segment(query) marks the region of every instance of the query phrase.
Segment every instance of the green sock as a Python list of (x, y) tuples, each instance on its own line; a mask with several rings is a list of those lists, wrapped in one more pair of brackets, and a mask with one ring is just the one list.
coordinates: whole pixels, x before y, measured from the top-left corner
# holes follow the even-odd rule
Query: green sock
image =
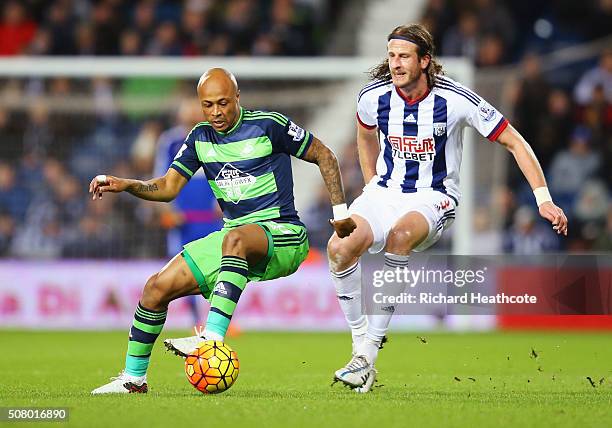
[(223, 340), (229, 326), (233, 312), (234, 312), (241, 294), (247, 284), (248, 266), (247, 261), (242, 258), (228, 255), (222, 257), (220, 269), (217, 279), (217, 283), (212, 293), (210, 301), (211, 305), (206, 322), (205, 337), (216, 340)]
[(125, 371), (128, 374), (134, 376), (144, 376), (148, 369), (151, 351), (157, 338), (161, 332), (166, 319), (167, 311), (154, 311), (144, 308), (139, 302), (135, 313), (132, 327), (131, 327), (126, 358)]

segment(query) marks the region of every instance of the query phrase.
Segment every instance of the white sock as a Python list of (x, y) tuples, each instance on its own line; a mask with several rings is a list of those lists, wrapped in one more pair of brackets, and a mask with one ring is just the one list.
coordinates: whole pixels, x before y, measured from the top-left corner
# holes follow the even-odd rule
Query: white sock
[(146, 374), (142, 376), (135, 376), (124, 373), (128, 380), (137, 384), (141, 384), (144, 381), (146, 381)]
[(353, 341), (353, 351), (355, 351), (356, 344), (362, 342), (367, 330), (367, 317), (363, 314), (361, 306), (361, 266), (358, 260), (356, 264), (340, 272), (331, 272), (332, 280), (334, 284), (340, 306), (351, 329)]
[[(352, 334), (352, 354), (358, 354), (359, 351), (363, 345), (364, 342), (366, 338), (366, 335), (367, 325), (366, 328), (363, 328), (364, 332), (361, 334)], [(366, 320), (367, 322), (367, 317)]]
[(372, 365), (374, 365), (377, 359), (380, 344), (380, 340), (376, 339), (372, 339), (372, 338), (366, 335), (361, 345), (358, 350), (358, 354), (365, 355), (368, 362)]
[[(365, 354), (371, 364), (375, 363), (378, 353), (380, 345), (387, 332), (389, 324), (395, 310), (395, 306), (386, 304), (374, 308), (374, 314), (368, 315), (368, 325), (366, 339), (359, 353)], [(385, 262), (383, 270), (391, 270), (402, 269), (408, 266), (409, 255), (397, 255), (390, 253), (385, 253)], [(399, 295), (404, 291), (406, 285), (399, 282), (385, 285), (384, 293), (386, 296)]]
[(224, 340), (224, 336), (222, 336), (219, 334), (215, 332), (211, 331), (205, 329), (204, 332), (203, 337), (207, 340), (221, 341), (222, 343)]

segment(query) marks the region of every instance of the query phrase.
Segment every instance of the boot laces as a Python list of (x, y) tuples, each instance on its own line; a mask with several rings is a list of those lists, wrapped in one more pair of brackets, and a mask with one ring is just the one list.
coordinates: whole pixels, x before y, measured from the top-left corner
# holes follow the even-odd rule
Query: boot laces
[(123, 379), (121, 378), (125, 377), (125, 371), (123, 370), (121, 370), (117, 376), (113, 377), (110, 378), (111, 381), (116, 381), (114, 380)]
[(366, 358), (362, 355), (355, 355), (351, 360), (347, 366), (347, 369), (352, 370), (354, 370), (362, 368), (367, 367), (368, 364)]

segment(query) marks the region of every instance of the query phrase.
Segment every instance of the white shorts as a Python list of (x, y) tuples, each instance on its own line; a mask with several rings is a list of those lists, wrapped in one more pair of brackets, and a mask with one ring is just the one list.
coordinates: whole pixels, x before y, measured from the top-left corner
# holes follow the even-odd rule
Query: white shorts
[(389, 232), (398, 220), (407, 213), (415, 211), (421, 213), (429, 224), (429, 233), (426, 239), (419, 244), (413, 251), (418, 252), (425, 250), (439, 240), (443, 231), (449, 227), (454, 220), (456, 204), (454, 200), (446, 194), (432, 190), (426, 190), (413, 193), (406, 193), (393, 189), (384, 188), (373, 182), (364, 187), (363, 193), (349, 206), (349, 213), (361, 216), (369, 223), (373, 233), (373, 242), (369, 249), (369, 253), (377, 253), (384, 249)]

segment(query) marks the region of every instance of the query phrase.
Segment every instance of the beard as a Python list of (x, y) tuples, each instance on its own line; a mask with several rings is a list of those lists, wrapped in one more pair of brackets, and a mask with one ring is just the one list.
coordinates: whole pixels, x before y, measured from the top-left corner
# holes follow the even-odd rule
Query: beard
[(403, 89), (408, 88), (414, 87), (419, 80), (423, 72), (420, 68), (415, 70), (407, 70), (405, 74), (401, 76), (397, 76), (392, 73), (392, 80), (395, 86)]

